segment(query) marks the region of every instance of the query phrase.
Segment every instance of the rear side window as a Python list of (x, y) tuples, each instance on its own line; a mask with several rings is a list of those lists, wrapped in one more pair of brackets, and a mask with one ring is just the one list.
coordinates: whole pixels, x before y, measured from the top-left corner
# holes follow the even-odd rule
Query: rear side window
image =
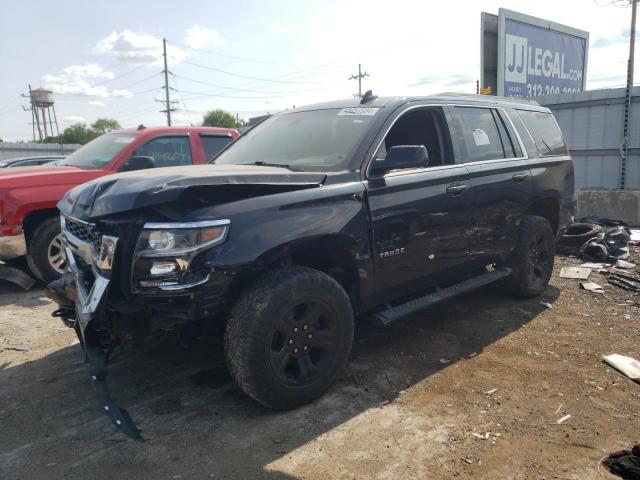
[(232, 138), (228, 136), (204, 135), (200, 135), (201, 140), (203, 145), (207, 162), (211, 161), (222, 149), (232, 142)]
[(518, 114), (529, 131), (538, 151), (541, 156), (550, 155), (562, 155), (567, 154), (567, 149), (561, 132), (551, 113), (522, 110), (517, 110)]
[(141, 147), (134, 153), (138, 156), (148, 156), (153, 158), (155, 163), (155, 167), (164, 167), (192, 165), (192, 157), (189, 142), (189, 138), (185, 136), (176, 136), (174, 137), (164, 136), (153, 138)]
[(510, 118), (527, 152), (531, 155), (535, 156), (536, 148), (530, 133), (526, 128), (521, 118), (514, 109), (508, 109), (507, 111)]
[(495, 159), (512, 158), (516, 156), (515, 149), (502, 120), (496, 110), (489, 108), (467, 107), (453, 107), (459, 122), (459, 131), (454, 139), (460, 147), (462, 158), (458, 159), (463, 163)]

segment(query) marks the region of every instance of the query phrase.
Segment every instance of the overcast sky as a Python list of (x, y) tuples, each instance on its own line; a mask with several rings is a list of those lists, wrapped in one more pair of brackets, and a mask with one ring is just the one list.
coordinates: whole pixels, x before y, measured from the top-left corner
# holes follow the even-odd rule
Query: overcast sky
[(171, 97), (179, 101), (180, 111), (173, 114), (174, 124), (200, 124), (204, 111), (221, 107), (244, 118), (299, 105), (348, 97), (357, 91), (357, 82), (347, 80), (361, 62), (370, 76), (364, 79), (363, 89), (372, 88), (377, 95), (422, 95), (446, 91), (475, 92), (475, 82), (479, 75), (480, 11), (497, 13), (500, 6), (590, 31), (587, 88), (623, 86), (626, 76), (630, 9), (607, 4), (610, 0), (458, 1), (381, 1), (333, 0), (277, 1), (155, 0), (151, 2), (115, 0), (70, 1), (1, 0), (0, 27), (0, 138), (7, 140), (31, 138), (31, 114), (21, 109), (28, 103), (20, 97), (29, 87), (48, 87), (55, 92), (56, 110), (61, 129), (79, 121), (90, 123), (100, 117), (116, 118), (123, 126), (164, 124), (165, 118), (154, 98), (163, 99), (162, 85), (161, 40), (164, 36), (169, 44)]

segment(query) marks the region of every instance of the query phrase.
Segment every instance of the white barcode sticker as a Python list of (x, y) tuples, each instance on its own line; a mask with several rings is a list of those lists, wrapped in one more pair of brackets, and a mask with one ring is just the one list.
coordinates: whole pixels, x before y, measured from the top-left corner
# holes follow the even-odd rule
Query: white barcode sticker
[(379, 108), (373, 107), (350, 107), (348, 108), (344, 108), (339, 111), (337, 115), (342, 116), (372, 116), (376, 114)]

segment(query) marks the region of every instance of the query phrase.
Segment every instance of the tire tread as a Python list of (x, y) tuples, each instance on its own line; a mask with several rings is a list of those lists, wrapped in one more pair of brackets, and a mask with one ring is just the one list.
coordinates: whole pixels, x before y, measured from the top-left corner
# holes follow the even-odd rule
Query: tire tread
[[(225, 358), (230, 374), (242, 391), (258, 402), (270, 408), (277, 410), (293, 408), (316, 398), (326, 390), (327, 385), (306, 394), (302, 394), (300, 400), (279, 397), (270, 386), (267, 379), (257, 375), (253, 366), (257, 362), (261, 362), (256, 352), (246, 347), (252, 344), (253, 337), (258, 334), (259, 326), (265, 312), (270, 305), (284, 303), (290, 300), (291, 285), (303, 285), (336, 295), (338, 301), (344, 305), (348, 304), (350, 312), (350, 333), (347, 352), (338, 361), (338, 371), (347, 363), (353, 337), (353, 317), (350, 300), (345, 291), (336, 280), (320, 271), (306, 267), (294, 266), (277, 269), (269, 272), (257, 280), (240, 298), (233, 309), (226, 326), (224, 342)], [(330, 385), (338, 372), (336, 371), (328, 385)]]

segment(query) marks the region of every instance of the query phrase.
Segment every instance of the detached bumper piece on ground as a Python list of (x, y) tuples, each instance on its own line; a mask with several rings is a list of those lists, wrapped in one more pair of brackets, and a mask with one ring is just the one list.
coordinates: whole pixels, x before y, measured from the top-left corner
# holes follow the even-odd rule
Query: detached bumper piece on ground
[[(85, 361), (90, 364), (90, 375), (100, 407), (110, 418), (116, 427), (129, 437), (139, 441), (143, 441), (141, 433), (126, 410), (118, 406), (111, 398), (106, 381), (108, 359), (114, 348), (105, 349), (94, 344), (91, 338), (87, 339), (85, 332), (89, 324), (93, 319), (90, 313), (82, 312), (83, 307), (79, 305), (80, 311), (71, 298), (78, 298), (76, 285), (73, 274), (68, 274), (57, 280), (47, 285), (47, 296), (59, 304), (60, 308), (51, 314), (52, 316), (61, 318), (66, 325), (74, 329), (79, 339), (85, 355)], [(93, 297), (93, 288), (90, 297)]]
[(126, 410), (120, 407), (112, 400), (106, 383), (107, 371), (108, 353), (105, 353), (96, 348), (84, 346), (87, 359), (91, 366), (91, 370), (90, 374), (97, 398), (100, 405), (118, 428), (128, 436), (136, 440), (143, 441), (140, 430), (137, 427)]

